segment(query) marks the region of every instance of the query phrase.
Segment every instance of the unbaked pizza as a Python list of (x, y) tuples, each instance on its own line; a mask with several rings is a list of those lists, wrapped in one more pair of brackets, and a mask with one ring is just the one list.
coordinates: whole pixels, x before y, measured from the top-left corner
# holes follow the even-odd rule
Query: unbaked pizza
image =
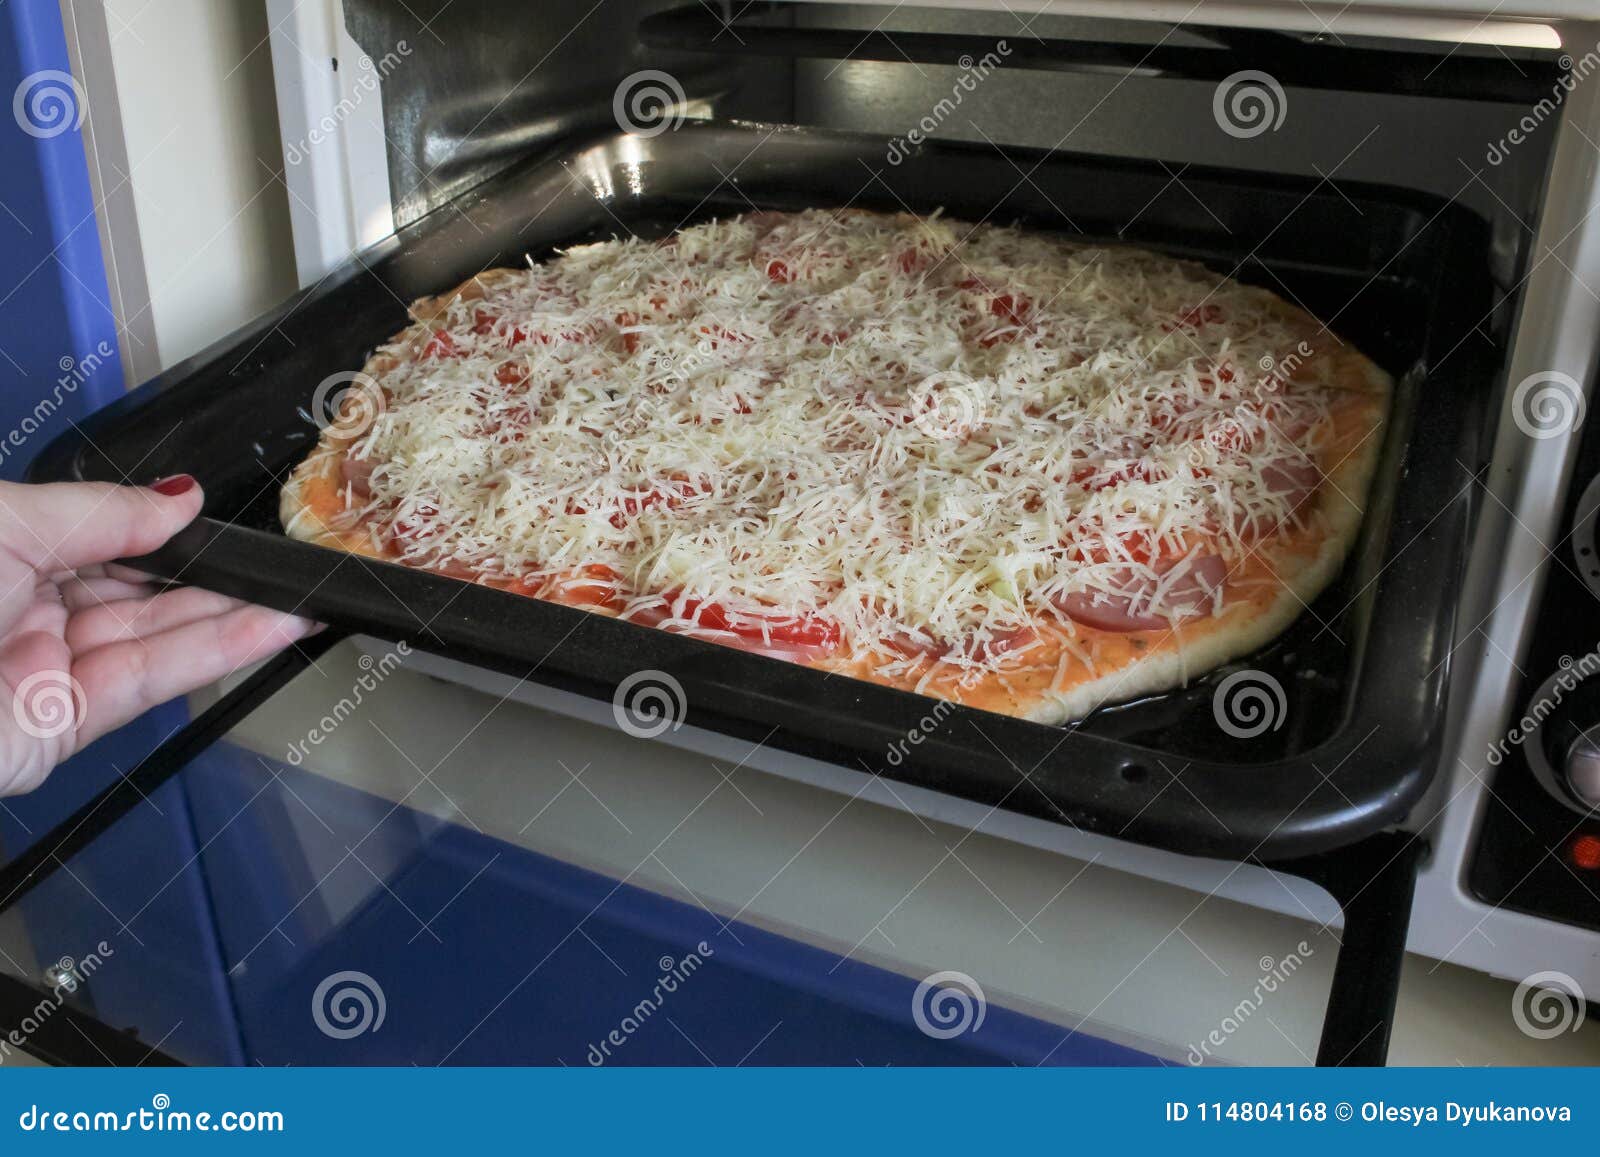
[(412, 307), (413, 321), (323, 406), (321, 440), (282, 492), (283, 525), (298, 538), (980, 708), (1052, 723), (1080, 717), (1103, 703), (1172, 688), (1275, 637), (1334, 578), (1358, 529), (1389, 403), (1391, 379), (1302, 310), (1202, 266), (1139, 249), (934, 217), (817, 210), (753, 214), (687, 227), (662, 241), (618, 240), (579, 246), (522, 269), (494, 269)]

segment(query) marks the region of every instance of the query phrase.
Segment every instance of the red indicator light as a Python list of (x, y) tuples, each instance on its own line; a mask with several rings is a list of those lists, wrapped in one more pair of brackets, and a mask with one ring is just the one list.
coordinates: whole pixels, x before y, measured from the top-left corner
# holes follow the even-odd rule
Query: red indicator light
[(1574, 839), (1569, 847), (1569, 856), (1572, 863), (1580, 869), (1591, 871), (1600, 869), (1600, 837), (1592, 834), (1583, 834)]

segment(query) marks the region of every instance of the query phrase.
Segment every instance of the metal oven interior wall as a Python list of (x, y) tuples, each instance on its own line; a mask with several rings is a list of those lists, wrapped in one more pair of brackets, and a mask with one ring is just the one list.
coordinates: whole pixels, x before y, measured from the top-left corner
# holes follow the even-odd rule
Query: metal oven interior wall
[(450, 0), (344, 0), (346, 27), (352, 38), (376, 61), (404, 40), (409, 50), (406, 63), (383, 80), (383, 111), (395, 227), (400, 228), (519, 158), (586, 132), (615, 128), (611, 104), (618, 80), (646, 68), (666, 71), (695, 99), (719, 99), (736, 91), (741, 115), (786, 121), (791, 111), (790, 68), (763, 61), (760, 68), (679, 54), (664, 59), (639, 45), (633, 31), (644, 16), (673, 6), (673, 0), (551, 0), (533, 7), (513, 0), (488, 0), (470, 5), (453, 5)]
[[(1512, 149), (1500, 147), (1528, 111), (1520, 105), (1295, 88), (1289, 74), (1283, 121), (1277, 129), (1250, 136), (1232, 135), (1218, 127), (1212, 81), (1088, 72), (1050, 72), (905, 62), (802, 60), (741, 56), (731, 29), (725, 55), (656, 51), (640, 44), (635, 29), (644, 17), (675, 6), (674, 0), (554, 0), (533, 10), (509, 0), (489, 0), (464, 10), (445, 1), (344, 0), (347, 29), (376, 59), (403, 39), (412, 48), (406, 67), (384, 78), (384, 116), (396, 226), (403, 226), (521, 156), (584, 132), (615, 127), (613, 100), (623, 79), (645, 70), (665, 72), (697, 106), (690, 113), (871, 132), (904, 142), (914, 129), (936, 138), (1164, 161), (1180, 186), (1185, 165), (1205, 165), (1403, 186), (1457, 201), (1496, 224), (1496, 279), (1509, 287), (1521, 274), (1547, 172), (1554, 124)], [(1152, 23), (902, 6), (829, 4), (812, 5), (798, 18), (810, 25), (915, 32), (979, 31), (1005, 47), (1041, 37), (1205, 47), (1203, 36)], [(1523, 49), (1501, 49), (1512, 69)]]

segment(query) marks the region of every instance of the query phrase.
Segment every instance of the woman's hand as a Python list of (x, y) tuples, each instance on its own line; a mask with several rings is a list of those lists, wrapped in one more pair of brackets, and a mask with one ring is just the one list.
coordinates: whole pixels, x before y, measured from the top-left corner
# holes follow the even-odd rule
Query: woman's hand
[(211, 682), (270, 655), (317, 629), (312, 622), (195, 588), (160, 589), (140, 573), (110, 561), (152, 552), (200, 513), (203, 493), (193, 478), (181, 474), (144, 488), (85, 483), (28, 485), (0, 482), (0, 692), (0, 796), (36, 788), (55, 766), (91, 742), (153, 706)]

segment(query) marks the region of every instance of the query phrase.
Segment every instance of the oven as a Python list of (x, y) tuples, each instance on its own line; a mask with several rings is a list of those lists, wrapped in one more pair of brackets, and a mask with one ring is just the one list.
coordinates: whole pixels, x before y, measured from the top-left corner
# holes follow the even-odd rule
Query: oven
[[(0, 905), (25, 909), (54, 949), (75, 934), (54, 914), (79, 865), (165, 799), (186, 816), (168, 888), (112, 921), (119, 936), (155, 922), (176, 947), (162, 976), (198, 982), (214, 1015), (165, 1042), (137, 998), (106, 980), (73, 985), (68, 1014), (141, 1030), (96, 1044), (200, 1061), (643, 1063), (723, 1056), (848, 1064), (841, 1039), (872, 1063), (1213, 1061), (1204, 1031), (1129, 1033), (1096, 1015), (1124, 982), (1064, 1014), (985, 995), (958, 949), (900, 951), (885, 923), (920, 880), (860, 935), (763, 907), (789, 864), (743, 898), (683, 879), (647, 841), (641, 854), (618, 800), (712, 768), (727, 823), (765, 827), (764, 801), (802, 815), (794, 857), (848, 826), (859, 842), (888, 836), (852, 819), (864, 804), (909, 818), (1020, 925), (1032, 928), (961, 856), (968, 844), (1138, 875), (1187, 895), (1290, 916), (1318, 929), (1328, 996), (1315, 1059), (1336, 1065), (1384, 1060), (1406, 951), (1520, 982), (1531, 1005), (1600, 991), (1600, 718), (1595, 517), (1600, 454), (1583, 419), (1596, 364), (1600, 26), (1557, 0), (1446, 13), (1418, 2), (1340, 11), (1293, 4), (1108, 4), (923, 6), (819, 3), (468, 5), (271, 2), (272, 52), (300, 295), (62, 435), (33, 465), (34, 478), (135, 478), (189, 469), (207, 485), (206, 516), (141, 565), (159, 574), (323, 618), (330, 631), (237, 681), (124, 776), (26, 839), (0, 872)], [(852, 205), (1021, 224), (1177, 252), (1299, 303), (1394, 374), (1397, 391), (1363, 530), (1340, 578), (1272, 645), (1180, 688), (1055, 728), (969, 711), (574, 611), (291, 543), (277, 527), (277, 486), (317, 438), (316, 408), (403, 319), (405, 303), (487, 267), (614, 235), (662, 236), (684, 223), (748, 210)], [(633, 990), (659, 973), (689, 994), (702, 966), (720, 979), (677, 1001), (677, 1037), (589, 1024), (552, 993)], [(428, 721), (368, 717), (403, 680), (460, 743), (495, 732), (481, 782), (444, 784), (397, 728)], [(1315, 951), (1301, 940), (1247, 963), (1270, 993)], [(593, 803), (591, 835), (541, 834), (542, 816), (562, 798)]]

